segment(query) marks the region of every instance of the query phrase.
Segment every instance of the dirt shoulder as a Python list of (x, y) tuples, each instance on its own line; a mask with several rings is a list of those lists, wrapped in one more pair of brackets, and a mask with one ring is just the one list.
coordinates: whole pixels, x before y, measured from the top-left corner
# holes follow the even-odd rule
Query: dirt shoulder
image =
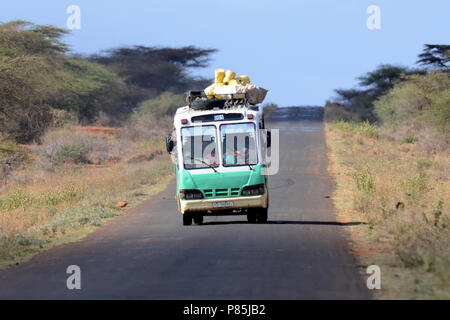
[(329, 171), (336, 181), (336, 189), (332, 197), (335, 203), (337, 219), (342, 222), (364, 222), (348, 228), (349, 246), (363, 268), (372, 265), (378, 265), (381, 270), (381, 290), (374, 290), (374, 298), (379, 299), (450, 299), (449, 251), (450, 245), (448, 204), (443, 202), (448, 200), (449, 189), (448, 172), (448, 158), (440, 154), (430, 155), (423, 152), (413, 144), (401, 144), (387, 139), (376, 127), (365, 124), (355, 125), (326, 123), (326, 136), (329, 153)]
[(43, 144), (30, 146), (25, 152), (30, 160), (8, 175), (0, 190), (0, 268), (23, 262), (38, 252), (60, 244), (78, 240), (100, 227), (107, 221), (121, 215), (130, 208), (164, 189), (173, 177), (173, 163), (165, 152), (164, 139), (160, 137), (132, 141), (116, 135), (109, 129), (106, 136), (103, 129), (100, 134), (92, 134), (92, 128), (87, 128), (85, 134), (75, 127), (70, 130), (56, 130), (48, 133)]

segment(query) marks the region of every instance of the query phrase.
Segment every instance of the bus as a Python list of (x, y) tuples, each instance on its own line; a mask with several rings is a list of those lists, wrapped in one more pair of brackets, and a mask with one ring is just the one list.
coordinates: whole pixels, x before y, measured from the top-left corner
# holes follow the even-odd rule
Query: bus
[(176, 200), (178, 204), (178, 209), (182, 216), (183, 225), (202, 224), (204, 216), (239, 215), (246, 215), (249, 223), (265, 223), (268, 219), (269, 199), (268, 178), (265, 172), (267, 150), (270, 146), (271, 134), (266, 129), (262, 105), (252, 105), (245, 99), (210, 99), (200, 98), (191, 92), (188, 97), (189, 105), (178, 108), (174, 117), (173, 131), (166, 139), (167, 150), (171, 155), (175, 164), (176, 182)]

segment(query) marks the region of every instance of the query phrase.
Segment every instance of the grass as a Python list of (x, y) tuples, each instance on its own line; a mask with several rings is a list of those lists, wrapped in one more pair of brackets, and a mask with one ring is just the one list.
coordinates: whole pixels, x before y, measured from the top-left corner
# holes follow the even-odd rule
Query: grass
[(358, 135), (370, 138), (377, 139), (379, 138), (379, 133), (377, 128), (376, 125), (369, 123), (368, 121), (360, 123), (349, 122), (341, 120), (335, 123), (336, 127), (342, 131), (347, 133), (352, 134)]
[[(122, 214), (124, 210), (116, 206), (119, 201), (127, 202), (129, 207), (134, 205), (163, 189), (172, 177), (173, 171), (173, 164), (167, 155), (163, 152), (165, 148), (162, 137), (157, 136), (145, 141), (126, 141), (126, 147), (115, 143), (124, 143), (119, 137), (109, 138), (106, 150), (108, 157), (113, 157), (116, 161), (102, 160), (101, 164), (78, 163), (72, 159), (72, 150), (66, 150), (66, 131), (59, 134), (52, 132), (50, 136), (55, 137), (46, 145), (36, 146), (35, 160), (20, 172), (12, 174), (0, 192), (0, 268), (29, 259), (33, 254), (61, 243), (77, 240), (104, 224), (108, 220)], [(50, 144), (52, 151), (56, 150), (55, 155), (60, 150), (67, 151), (66, 161), (51, 163), (47, 151)], [(83, 133), (83, 142), (87, 139)], [(112, 149), (121, 149), (112, 153)], [(93, 159), (94, 155), (86, 154)], [(134, 161), (128, 159), (139, 159)]]
[(414, 144), (412, 143), (416, 142), (416, 137), (412, 134), (408, 134), (406, 135), (402, 138), (401, 143), (406, 144)]
[(415, 143), (412, 135), (405, 139), (396, 139), (395, 134), (368, 123), (352, 123), (339, 121), (326, 123), (327, 142), (330, 154), (330, 172), (335, 178), (337, 187), (333, 197), (337, 211), (338, 220), (347, 221), (363, 221), (367, 223), (349, 228), (350, 236), (350, 247), (363, 267), (374, 264), (380, 266), (382, 274), (382, 290), (375, 293), (375, 298), (390, 299), (450, 299), (450, 198), (449, 154), (447, 150), (429, 152), (423, 143)]

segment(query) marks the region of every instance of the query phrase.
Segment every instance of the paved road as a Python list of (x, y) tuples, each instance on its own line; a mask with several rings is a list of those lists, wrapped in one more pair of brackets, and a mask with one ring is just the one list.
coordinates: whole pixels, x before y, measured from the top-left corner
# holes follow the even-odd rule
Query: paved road
[[(0, 272), (0, 298), (7, 299), (25, 298), (38, 299), (296, 299), (357, 299), (370, 297), (363, 278), (359, 274), (352, 256), (348, 253), (343, 231), (348, 226), (335, 222), (332, 201), (325, 197), (332, 193), (333, 183), (327, 172), (327, 162), (321, 109), (296, 108), (279, 112), (273, 115), (270, 126), (281, 130), (281, 168), (279, 174), (270, 178), (271, 204), (268, 224), (247, 224), (245, 216), (223, 217), (206, 217), (204, 226), (183, 227), (173, 198), (174, 184), (154, 198), (142, 203), (79, 242), (60, 246), (35, 256), (31, 261)], [(66, 268), (70, 265), (80, 265), (82, 274), (82, 289), (78, 291), (66, 290)]]

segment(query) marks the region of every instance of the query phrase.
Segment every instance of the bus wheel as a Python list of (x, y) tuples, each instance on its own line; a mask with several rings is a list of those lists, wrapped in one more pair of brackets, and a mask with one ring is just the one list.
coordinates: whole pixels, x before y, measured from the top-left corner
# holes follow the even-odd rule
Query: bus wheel
[(193, 219), (195, 224), (199, 225), (203, 223), (203, 215), (199, 214), (195, 214), (197, 215), (194, 215)]
[(256, 217), (258, 223), (266, 223), (268, 219), (268, 208), (261, 208), (257, 214)]
[(190, 226), (192, 223), (192, 217), (189, 213), (185, 213), (184, 215), (183, 213), (183, 225), (186, 226)]
[(256, 223), (257, 219), (257, 215), (253, 210), (249, 210), (247, 214), (247, 221), (250, 223)]

